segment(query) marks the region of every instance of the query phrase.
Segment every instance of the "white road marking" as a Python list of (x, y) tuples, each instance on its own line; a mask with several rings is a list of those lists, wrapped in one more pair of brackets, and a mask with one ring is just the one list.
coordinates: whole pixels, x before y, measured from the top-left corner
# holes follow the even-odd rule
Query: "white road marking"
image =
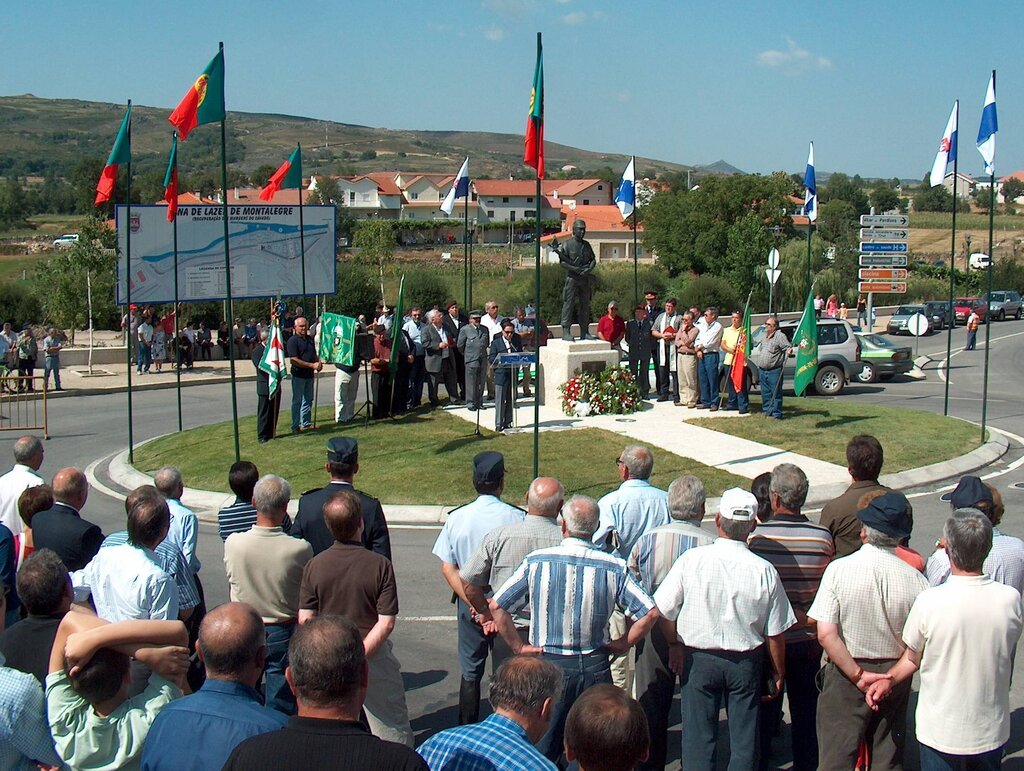
[[(946, 370), (948, 360), (965, 351), (965, 348), (959, 348), (951, 353), (948, 359), (942, 359), (937, 362), (937, 371), (941, 381), (946, 382)], [(992, 338), (990, 342), (994, 343), (998, 341), (1021, 335), (1024, 335), (1024, 332), (1018, 332)], [(977, 346), (980, 348), (985, 346), (985, 341), (980, 341)], [(954, 383), (950, 381), (951, 386)]]
[(458, 617), (454, 615), (448, 616), (409, 616), (399, 615), (398, 620), (400, 621), (423, 622), (456, 622)]

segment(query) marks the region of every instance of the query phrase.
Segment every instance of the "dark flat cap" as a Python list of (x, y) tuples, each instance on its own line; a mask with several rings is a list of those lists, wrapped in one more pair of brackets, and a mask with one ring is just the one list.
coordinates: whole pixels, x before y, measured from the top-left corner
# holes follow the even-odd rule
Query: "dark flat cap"
[(473, 478), (475, 483), (497, 483), (505, 476), (504, 459), (501, 453), (490, 451), (486, 451), (476, 455), (473, 460), (474, 474)]
[(473, 310), (468, 313), (470, 318), (476, 317), (477, 318), (482, 318), (483, 314), (484, 313), (480, 310)]
[(902, 493), (891, 491), (873, 499), (867, 507), (857, 512), (857, 516), (864, 525), (898, 539), (909, 537), (912, 529), (908, 500)]
[(327, 444), (328, 448), (327, 459), (330, 462), (353, 464), (357, 463), (358, 457), (358, 442), (354, 439), (346, 437), (336, 437), (329, 440)]
[(993, 504), (993, 498), (987, 486), (976, 476), (969, 475), (961, 478), (954, 490), (941, 496), (941, 500), (950, 502), (954, 509), (974, 507), (979, 503), (987, 503), (990, 508)]

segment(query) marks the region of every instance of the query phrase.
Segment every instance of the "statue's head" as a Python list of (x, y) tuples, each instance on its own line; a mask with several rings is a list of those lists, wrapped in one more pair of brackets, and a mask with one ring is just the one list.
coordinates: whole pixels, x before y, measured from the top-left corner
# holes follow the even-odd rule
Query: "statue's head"
[(582, 239), (586, 232), (586, 225), (585, 221), (581, 219), (577, 219), (574, 223), (573, 228), (573, 235), (577, 238)]

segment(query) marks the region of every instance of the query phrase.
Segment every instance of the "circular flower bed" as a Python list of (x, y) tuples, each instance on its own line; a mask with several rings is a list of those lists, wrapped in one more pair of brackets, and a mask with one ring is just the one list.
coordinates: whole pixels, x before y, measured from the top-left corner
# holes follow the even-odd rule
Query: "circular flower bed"
[(580, 373), (575, 375), (559, 387), (562, 397), (562, 408), (565, 415), (583, 417), (590, 415), (615, 414), (630, 414), (637, 411), (642, 400), (637, 385), (628, 369), (612, 368), (596, 374)]

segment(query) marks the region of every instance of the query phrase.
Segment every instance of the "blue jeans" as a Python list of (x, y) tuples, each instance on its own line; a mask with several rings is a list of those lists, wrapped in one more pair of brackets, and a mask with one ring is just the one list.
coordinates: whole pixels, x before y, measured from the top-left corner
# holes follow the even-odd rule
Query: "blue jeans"
[(718, 352), (706, 353), (698, 361), (698, 373), (701, 401), (706, 407), (717, 406), (719, 395), (719, 363), (720, 357)]
[(681, 690), (682, 734), (682, 767), (688, 771), (711, 771), (716, 768), (715, 755), (719, 722), (719, 711), (724, 706), (727, 712), (730, 743), (729, 771), (748, 771), (757, 767), (758, 753), (758, 717), (762, 684), (763, 647), (746, 652), (713, 651), (687, 649)]
[(314, 388), (314, 378), (301, 378), (293, 376), (292, 380), (291, 431), (296, 431), (301, 427), (305, 428), (311, 426), (311, 417)]
[(51, 372), (53, 375), (56, 390), (61, 390), (60, 371), (60, 363), (59, 356), (46, 356), (44, 360), (44, 382), (48, 385)]
[(295, 627), (295, 623), (266, 625), (266, 662), (264, 672), (264, 690), (266, 706), (270, 707), (288, 715), (294, 715), (296, 711), (296, 701), (285, 679), (284, 673), (288, 663), (288, 646)]
[(921, 771), (989, 771), (1001, 768), (1001, 763), (1003, 752), (1003, 747), (984, 753), (976, 755), (956, 755), (940, 752), (924, 744), (920, 744), (920, 765)]
[(783, 369), (781, 367), (771, 370), (759, 369), (760, 389), (763, 403), (762, 411), (767, 416), (782, 418), (782, 407)]
[(967, 342), (964, 350), (975, 350), (976, 348), (977, 330), (968, 330), (967, 335)]
[(603, 649), (589, 654), (572, 655), (542, 654), (543, 659), (557, 666), (562, 672), (564, 691), (562, 698), (552, 707), (548, 729), (537, 745), (537, 749), (553, 762), (557, 761), (563, 750), (564, 728), (567, 715), (574, 703), (585, 690), (596, 684), (608, 684), (612, 682), (608, 655)]
[(144, 368), (147, 373), (150, 369), (152, 360), (152, 349), (150, 344), (146, 344), (140, 341), (138, 349), (137, 372), (142, 372)]
[(746, 386), (746, 381), (744, 380), (741, 390), (736, 390), (732, 381), (732, 365), (724, 367), (724, 373), (726, 381), (726, 386), (728, 398), (726, 408), (729, 409), (734, 409), (738, 407), (739, 411), (744, 412), (748, 411), (749, 407), (749, 401)]

